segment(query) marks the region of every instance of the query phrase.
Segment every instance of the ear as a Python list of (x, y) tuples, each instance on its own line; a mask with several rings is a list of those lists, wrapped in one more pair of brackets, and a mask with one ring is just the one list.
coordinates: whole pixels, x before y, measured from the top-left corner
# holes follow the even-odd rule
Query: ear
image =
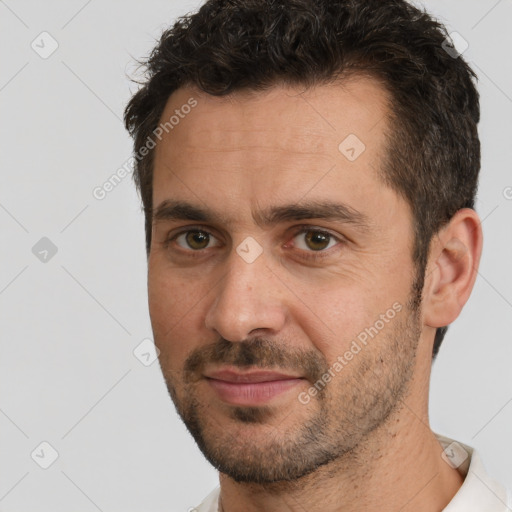
[(480, 219), (474, 210), (465, 208), (458, 211), (446, 226), (432, 239), (427, 266), (423, 298), (423, 312), (425, 325), (435, 328), (447, 326), (457, 318), (470, 295), (476, 279), (482, 249), (483, 237)]

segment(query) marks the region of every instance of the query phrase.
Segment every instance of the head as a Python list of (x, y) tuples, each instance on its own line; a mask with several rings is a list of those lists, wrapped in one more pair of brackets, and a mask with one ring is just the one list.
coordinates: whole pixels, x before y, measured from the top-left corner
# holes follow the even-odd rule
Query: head
[[(268, 482), (298, 478), (350, 452), (398, 410), (400, 402), (410, 393), (419, 365), (426, 370), (425, 354), (436, 355), (449, 322), (455, 318), (470, 294), (481, 245), (479, 225), (473, 210), (480, 160), (478, 135), (479, 105), (472, 72), (461, 57), (454, 58), (444, 50), (446, 30), (427, 14), (401, 0), (232, 0), (207, 2), (196, 14), (182, 18), (164, 34), (148, 60), (148, 80), (127, 105), (124, 120), (135, 141), (135, 175), (146, 217), (150, 312), (164, 377), (178, 410), (203, 452), (219, 469), (239, 480)], [(249, 401), (216, 384), (218, 368), (267, 369), (284, 372), (286, 388), (270, 401)], [(263, 466), (269, 455), (277, 462), (271, 469)], [(297, 449), (305, 455), (297, 462)]]

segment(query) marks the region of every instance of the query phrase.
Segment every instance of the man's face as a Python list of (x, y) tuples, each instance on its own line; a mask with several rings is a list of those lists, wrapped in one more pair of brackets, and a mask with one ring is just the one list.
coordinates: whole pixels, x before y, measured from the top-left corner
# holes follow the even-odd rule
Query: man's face
[(413, 232), (411, 210), (405, 201), (383, 184), (377, 173), (385, 158), (386, 94), (371, 80), (353, 79), (341, 85), (319, 86), (305, 93), (299, 88), (276, 87), (264, 93), (236, 93), (228, 97), (212, 97), (184, 87), (172, 95), (161, 118), (162, 124), (174, 115), (173, 126), (157, 145), (154, 166), (153, 197), (154, 219), (149, 264), (149, 306), (154, 335), (165, 380), (178, 411), (206, 457), (222, 472), (239, 481), (268, 482), (295, 479), (350, 452), (376, 430), (397, 409), (415, 374), (415, 351), (421, 333), (419, 313), (411, 305), (415, 268), (412, 261)]

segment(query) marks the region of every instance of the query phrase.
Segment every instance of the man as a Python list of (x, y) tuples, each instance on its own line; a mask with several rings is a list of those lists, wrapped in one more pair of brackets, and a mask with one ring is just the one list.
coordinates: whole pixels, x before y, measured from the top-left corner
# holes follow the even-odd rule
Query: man
[(509, 498), (504, 488), (488, 478), (472, 448), (434, 434), (428, 424), (428, 389), (431, 366), (449, 324), (456, 319), (473, 289), (482, 247), (481, 222), (473, 209), (480, 162), (478, 134), (479, 104), (471, 69), (448, 43), (446, 30), (425, 13), (401, 0), (210, 0), (196, 14), (182, 18), (164, 34), (148, 61), (148, 80), (130, 101), (125, 113), (126, 126), (135, 139), (136, 178), (145, 210), (150, 315), (163, 375), (176, 409), (207, 459), (220, 471), (220, 486), (195, 510), (228, 512), (273, 511), (506, 511)]

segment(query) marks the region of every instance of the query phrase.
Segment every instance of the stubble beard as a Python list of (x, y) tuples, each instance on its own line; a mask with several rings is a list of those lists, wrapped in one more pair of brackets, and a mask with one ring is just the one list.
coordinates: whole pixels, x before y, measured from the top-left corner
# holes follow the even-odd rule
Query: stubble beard
[(292, 351), (281, 344), (262, 338), (234, 343), (222, 339), (215, 343), (195, 351), (187, 358), (184, 371), (179, 373), (162, 370), (170, 395), (181, 418), (207, 460), (218, 470), (238, 482), (261, 484), (276, 484), (298, 480), (335, 461), (340, 462), (402, 407), (402, 400), (407, 393), (414, 370), (416, 351), (421, 331), (420, 323), (421, 283), (415, 282), (409, 303), (396, 318), (365, 347), (306, 405), (297, 400), (289, 416), (285, 415), (281, 423), (275, 423), (281, 411), (271, 406), (253, 407), (233, 406), (229, 408), (229, 424), (225, 417), (218, 419), (219, 409), (212, 409), (212, 405), (201, 401), (196, 390), (204, 364), (218, 362), (242, 367), (257, 366), (261, 368), (306, 369), (311, 386), (327, 371), (330, 365), (317, 351)]

